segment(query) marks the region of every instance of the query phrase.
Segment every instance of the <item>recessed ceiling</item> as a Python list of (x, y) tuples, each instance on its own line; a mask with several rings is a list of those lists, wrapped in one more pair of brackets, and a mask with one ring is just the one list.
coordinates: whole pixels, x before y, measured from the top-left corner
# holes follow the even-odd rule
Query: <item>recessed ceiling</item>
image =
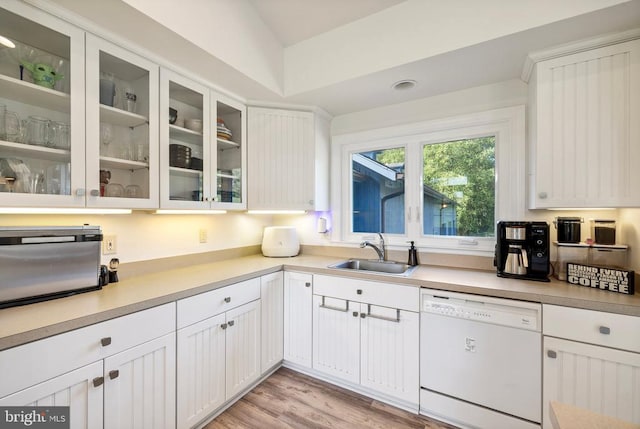
[(282, 44), (286, 47), (365, 17), (400, 3), (406, 0), (249, 0), (256, 11)]

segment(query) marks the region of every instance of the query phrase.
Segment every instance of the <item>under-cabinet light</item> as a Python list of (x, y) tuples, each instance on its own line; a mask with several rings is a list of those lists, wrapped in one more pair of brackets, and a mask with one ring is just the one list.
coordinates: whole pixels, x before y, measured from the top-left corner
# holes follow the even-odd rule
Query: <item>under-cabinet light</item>
[(9, 48), (15, 48), (15, 44), (12, 41), (5, 37), (1, 35), (0, 36), (0, 44)]
[(568, 208), (549, 208), (546, 210), (553, 211), (596, 211), (605, 210), (607, 211), (616, 210), (616, 208), (610, 208), (612, 207), (606, 208), (598, 208), (594, 207), (584, 208), (572, 208), (566, 207)]
[(132, 209), (115, 209), (93, 208), (30, 208), (8, 207), (0, 207), (0, 214), (76, 214), (80, 215), (93, 214), (132, 214)]
[(247, 213), (250, 214), (304, 214), (307, 212), (303, 210), (248, 210)]
[(193, 215), (212, 214), (225, 214), (228, 212), (225, 210), (196, 210), (166, 209), (160, 209), (153, 212), (155, 214), (189, 214)]

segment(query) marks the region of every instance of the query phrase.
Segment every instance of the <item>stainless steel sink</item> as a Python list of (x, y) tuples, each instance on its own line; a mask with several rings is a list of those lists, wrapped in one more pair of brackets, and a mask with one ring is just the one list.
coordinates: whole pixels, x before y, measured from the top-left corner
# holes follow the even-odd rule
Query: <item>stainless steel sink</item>
[(418, 266), (410, 266), (406, 264), (397, 262), (389, 261), (363, 260), (362, 259), (352, 259), (344, 261), (329, 266), (329, 268), (333, 268), (356, 271), (363, 271), (380, 274), (400, 276), (409, 276)]

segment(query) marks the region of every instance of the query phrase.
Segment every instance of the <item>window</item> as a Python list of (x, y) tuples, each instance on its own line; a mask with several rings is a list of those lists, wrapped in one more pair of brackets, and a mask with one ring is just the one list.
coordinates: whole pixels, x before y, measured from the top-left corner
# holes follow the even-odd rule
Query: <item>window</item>
[(332, 173), (333, 240), (354, 244), (370, 238), (372, 233), (384, 232), (386, 243), (404, 249), (408, 240), (416, 241), (421, 248), (441, 252), (487, 255), (493, 253), (495, 242), (495, 226), (497, 221), (524, 219), (525, 212), (524, 106), (519, 106), (434, 121), (333, 136)]
[(423, 145), (423, 230), (423, 235), (459, 236), (466, 237), (493, 237), (495, 233), (495, 136), (482, 137), (439, 143), (427, 144)]
[(405, 157), (403, 148), (395, 148), (356, 153), (352, 155), (352, 199), (353, 231), (363, 233), (380, 232), (396, 234), (404, 234), (405, 230), (404, 213), (404, 195), (405, 191), (404, 176)]

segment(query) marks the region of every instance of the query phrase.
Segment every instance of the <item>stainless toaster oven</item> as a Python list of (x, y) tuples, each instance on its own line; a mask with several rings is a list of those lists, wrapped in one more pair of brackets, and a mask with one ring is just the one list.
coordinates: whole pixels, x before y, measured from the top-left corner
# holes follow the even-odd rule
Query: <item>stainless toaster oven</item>
[(100, 252), (102, 233), (100, 226), (78, 226), (50, 227), (0, 227), (0, 308), (31, 303), (101, 288), (99, 282)]

